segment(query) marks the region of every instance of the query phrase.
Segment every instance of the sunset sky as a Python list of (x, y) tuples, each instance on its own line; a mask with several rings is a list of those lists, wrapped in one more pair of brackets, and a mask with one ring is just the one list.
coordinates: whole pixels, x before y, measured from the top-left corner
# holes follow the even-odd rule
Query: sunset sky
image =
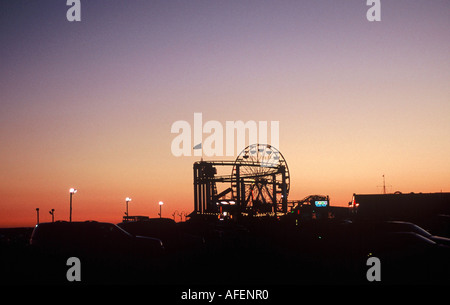
[[(183, 119), (193, 124), (194, 112), (202, 112), (204, 121), (279, 121), (279, 149), (286, 159), (291, 175), (289, 200), (301, 199), (312, 194), (329, 195), (333, 206), (346, 206), (354, 193), (381, 193), (384, 174), (388, 192), (450, 192), (450, 0), (381, 0), (381, 22), (369, 22), (366, 17), (366, 0), (256, 1), (251, 0), (209, 1), (81, 0), (81, 22), (68, 22), (66, 1), (1, 0), (0, 9), (0, 227), (31, 226), (36, 223), (36, 208), (40, 208), (40, 222), (52, 221), (48, 211), (55, 209), (55, 220), (69, 220), (69, 188), (79, 189), (73, 198), (73, 220), (92, 220), (120, 222), (125, 211), (125, 198), (130, 196), (129, 214), (157, 217), (160, 199), (164, 202), (163, 217), (171, 217), (174, 211), (190, 213), (193, 209), (192, 165), (199, 157), (176, 157), (171, 153), (172, 123)], [(221, 157), (231, 161), (236, 157)]]

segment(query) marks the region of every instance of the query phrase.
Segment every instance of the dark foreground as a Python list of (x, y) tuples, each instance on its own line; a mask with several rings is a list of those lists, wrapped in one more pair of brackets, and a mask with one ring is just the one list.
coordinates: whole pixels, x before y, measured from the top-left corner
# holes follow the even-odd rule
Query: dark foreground
[[(450, 285), (450, 250), (444, 239), (440, 242), (422, 238), (419, 234), (405, 230), (390, 231), (376, 223), (355, 223), (333, 220), (298, 222), (282, 222), (271, 219), (253, 219), (238, 224), (231, 221), (200, 221), (175, 224), (167, 220), (158, 227), (158, 219), (149, 227), (126, 224), (119, 225), (134, 235), (146, 235), (161, 239), (164, 245), (164, 253), (133, 256), (123, 249), (106, 253), (70, 252), (48, 251), (32, 247), (29, 242), (33, 228), (0, 229), (1, 251), (0, 263), (2, 284), (74, 284), (66, 277), (71, 265), (67, 265), (68, 257), (80, 256), (80, 284), (108, 284), (175, 285), (182, 287), (195, 287), (203, 285), (237, 285), (241, 287), (261, 287), (268, 285), (286, 286), (323, 284), (330, 285), (412, 284), (441, 285)], [(371, 281), (367, 274), (372, 265), (367, 262), (372, 256), (380, 260), (379, 281)]]

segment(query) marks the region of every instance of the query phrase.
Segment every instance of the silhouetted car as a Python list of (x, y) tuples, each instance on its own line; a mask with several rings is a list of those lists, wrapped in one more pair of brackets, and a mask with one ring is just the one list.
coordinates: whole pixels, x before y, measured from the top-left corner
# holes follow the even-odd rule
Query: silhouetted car
[(389, 259), (394, 259), (404, 257), (414, 257), (424, 259), (441, 258), (448, 253), (450, 249), (445, 243), (447, 239), (434, 236), (429, 233), (420, 227), (408, 222), (400, 221), (376, 221), (372, 222), (357, 222), (345, 226), (346, 228), (342, 230), (342, 234), (335, 236), (335, 241), (334, 245), (349, 248), (356, 257), (362, 257), (365, 255), (384, 256)]
[(169, 252), (180, 251), (192, 251), (201, 250), (204, 245), (204, 240), (199, 236), (183, 232), (181, 228), (174, 220), (166, 218), (154, 218), (135, 222), (123, 222), (118, 224), (119, 227), (133, 235), (138, 236), (144, 236), (158, 238), (164, 243), (165, 249)]
[(52, 223), (43, 223), (36, 225), (30, 239), (30, 243), (33, 248), (46, 253), (60, 254), (93, 258), (122, 258), (126, 259), (152, 257), (163, 254), (164, 248), (161, 240), (154, 238), (134, 236), (115, 225), (110, 223), (92, 221), (80, 222), (71, 222), (59, 221)]
[(389, 233), (393, 233), (410, 232), (415, 233), (428, 239), (433, 241), (437, 244), (445, 246), (450, 247), (450, 240), (449, 238), (437, 236), (433, 235), (421, 227), (415, 224), (410, 222), (400, 221), (386, 221), (380, 224), (380, 229)]
[(414, 232), (388, 232), (380, 236), (382, 237), (380, 240), (379, 249), (386, 250), (391, 256), (393, 253), (410, 254), (416, 254), (421, 255), (425, 253), (429, 252), (436, 248), (437, 244), (433, 240), (429, 239), (424, 236)]

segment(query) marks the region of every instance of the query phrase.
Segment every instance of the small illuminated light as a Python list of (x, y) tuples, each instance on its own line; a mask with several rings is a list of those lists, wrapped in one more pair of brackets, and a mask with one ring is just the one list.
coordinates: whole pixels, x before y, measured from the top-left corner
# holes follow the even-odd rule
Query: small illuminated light
[(127, 197), (126, 196), (126, 201), (129, 202), (132, 200), (131, 198)]
[(221, 201), (221, 204), (227, 205), (229, 203), (226, 201)]
[(229, 201), (229, 203), (230, 205), (234, 205), (235, 203), (235, 201)]
[(353, 198), (350, 206), (353, 207), (356, 205), (356, 200), (354, 196)]
[(163, 205), (164, 203), (161, 201), (159, 201), (159, 205)]
[(78, 191), (76, 189), (72, 188), (71, 187), (69, 191), (71, 192), (69, 193), (75, 193)]
[(324, 207), (328, 206), (328, 201), (324, 201), (323, 200), (319, 201), (315, 201), (315, 206), (318, 207)]
[(359, 207), (359, 203), (357, 203), (356, 202), (355, 207)]

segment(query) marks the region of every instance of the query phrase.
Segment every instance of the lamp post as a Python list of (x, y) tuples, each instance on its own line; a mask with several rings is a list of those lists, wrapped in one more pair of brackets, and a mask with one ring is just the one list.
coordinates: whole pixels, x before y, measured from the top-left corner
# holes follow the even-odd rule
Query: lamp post
[(54, 222), (54, 213), (55, 209), (50, 209), (52, 210), (48, 212), (52, 215), (52, 222)]
[(179, 216), (180, 215), (178, 211), (176, 209), (172, 215), (174, 219), (175, 222), (177, 220), (175, 219), (177, 215)]
[(39, 224), (39, 208), (36, 208), (37, 216), (37, 224)]
[(161, 219), (162, 217), (162, 208), (163, 202), (161, 201), (159, 201), (160, 211), (159, 215), (160, 217)]
[(72, 198), (73, 194), (77, 192), (77, 190), (73, 188), (70, 188), (69, 193), (70, 191), (70, 214), (69, 221), (72, 222)]
[(126, 197), (125, 201), (126, 199), (126, 213), (125, 213), (127, 217), (129, 216), (128, 213), (128, 204), (131, 200), (131, 198), (127, 197)]

